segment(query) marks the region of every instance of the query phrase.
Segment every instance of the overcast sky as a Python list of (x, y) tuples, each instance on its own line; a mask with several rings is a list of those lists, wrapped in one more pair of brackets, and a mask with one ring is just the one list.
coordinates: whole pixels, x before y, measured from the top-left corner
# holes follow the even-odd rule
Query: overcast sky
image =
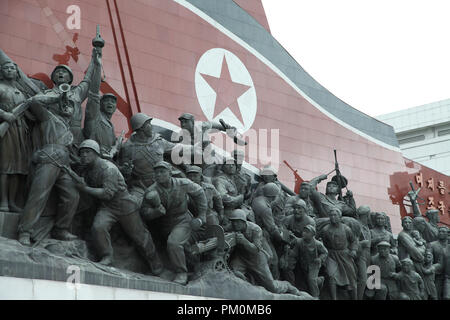
[(352, 106), (372, 116), (378, 115), (450, 98), (450, 0), (309, 0), (262, 0), (271, 30), (272, 34), (309, 74), (335, 95)]

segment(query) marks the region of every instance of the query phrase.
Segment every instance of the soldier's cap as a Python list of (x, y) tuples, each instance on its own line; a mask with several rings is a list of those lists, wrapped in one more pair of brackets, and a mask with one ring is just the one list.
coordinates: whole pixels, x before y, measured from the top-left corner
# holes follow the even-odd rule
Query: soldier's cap
[(338, 183), (336, 181), (332, 180), (333, 181), (328, 181), (326, 186), (328, 187), (328, 185), (337, 185), (335, 186), (339, 187)]
[(153, 167), (153, 169), (161, 168), (165, 168), (171, 171), (172, 170), (172, 166), (168, 163), (164, 161), (160, 161), (156, 163)]
[(343, 188), (347, 186), (348, 182), (347, 178), (345, 178), (345, 177), (341, 175), (340, 176), (334, 175), (336, 176), (333, 176), (331, 180), (334, 181), (339, 184), (339, 179), (340, 181), (341, 187)]
[(186, 173), (199, 173), (201, 174), (203, 169), (198, 166), (192, 165), (187, 168)]
[(404, 265), (408, 264), (412, 266), (414, 265), (413, 261), (409, 258), (406, 258), (400, 261), (402, 265)]
[(304, 230), (308, 230), (309, 231), (315, 235), (316, 233), (316, 228), (312, 225), (309, 224), (305, 226), (304, 229)]
[(116, 100), (117, 102), (117, 98), (114, 94), (108, 93), (105, 94), (101, 96), (103, 97), (100, 98), (100, 102), (104, 99), (108, 98), (109, 97), (110, 97)]
[(222, 164), (224, 165), (228, 164), (230, 165), (234, 165), (235, 163), (235, 159), (231, 157), (227, 156), (224, 156), (222, 159)]
[(391, 246), (389, 242), (385, 241), (382, 241), (378, 243), (377, 246), (378, 247), (384, 246), (385, 247), (389, 247)]
[(439, 210), (435, 209), (430, 209), (426, 211), (426, 214), (427, 216), (431, 214), (435, 214), (439, 213)]
[(60, 68), (62, 68), (68, 71), (71, 77), (69, 83), (70, 85), (73, 81), (73, 73), (71, 69), (71, 68), (66, 65), (62, 64), (56, 66), (52, 72), (50, 77), (53, 82), (55, 83), (53, 79), (54, 73)]
[(369, 214), (370, 212), (370, 207), (365, 205), (363, 205), (357, 208), (357, 212), (358, 216), (365, 215)]
[(2, 61), (0, 65), (1, 66), (2, 66), (8, 63), (11, 63), (16, 65), (12, 60), (8, 59), (3, 61)]
[(180, 120), (184, 119), (189, 120), (195, 120), (195, 119), (194, 115), (193, 115), (189, 113), (184, 113), (177, 119)]

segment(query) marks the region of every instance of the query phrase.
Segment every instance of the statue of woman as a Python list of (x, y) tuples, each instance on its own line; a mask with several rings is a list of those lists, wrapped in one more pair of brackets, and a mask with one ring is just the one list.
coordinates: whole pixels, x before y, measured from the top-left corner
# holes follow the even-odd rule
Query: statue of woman
[(394, 253), (395, 247), (396, 249), (396, 244), (392, 233), (386, 230), (386, 215), (382, 212), (377, 212), (375, 216), (375, 224), (374, 228), (370, 230), (371, 236), (371, 255), (375, 255), (377, 252), (377, 246), (380, 242), (384, 241), (388, 242), (391, 246), (391, 253)]
[(10, 211), (17, 212), (21, 211), (16, 202), (16, 197), (20, 183), (20, 175), (28, 175), (28, 170), (31, 153), (31, 140), (28, 126), (24, 117), (14, 115), (13, 109), (26, 100), (26, 97), (20, 88), (16, 81), (18, 76), (17, 66), (10, 60), (1, 63), (0, 84), (0, 125), (6, 122), (9, 127), (0, 139), (0, 211)]

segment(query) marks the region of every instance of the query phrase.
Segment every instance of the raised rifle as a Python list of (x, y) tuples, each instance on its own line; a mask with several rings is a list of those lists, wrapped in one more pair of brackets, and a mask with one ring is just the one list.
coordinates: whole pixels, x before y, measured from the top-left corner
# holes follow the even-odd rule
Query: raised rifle
[(424, 203), (420, 203), (423, 204), (425, 203), (425, 200), (418, 195), (421, 189), (420, 186), (416, 191), (412, 182), (411, 180), (409, 183), (413, 193), (414, 193), (415, 199), (416, 200), (412, 200), (410, 195), (409, 197), (411, 201), (411, 204), (413, 208), (413, 214), (415, 217), (419, 217), (422, 216), (419, 206), (419, 199), (423, 201), (424, 201)]
[(282, 160), (293, 173), (295, 178), (295, 184), (294, 193), (297, 194), (299, 193), (301, 183), (305, 181), (299, 176), (297, 168), (295, 171), (286, 160)]
[(339, 187), (339, 193), (338, 198), (339, 200), (343, 200), (342, 192), (342, 188), (344, 187), (342, 184), (344, 180), (343, 179), (339, 169), (339, 165), (337, 159), (337, 153), (335, 148), (334, 150), (335, 165), (336, 177), (337, 183)]
[(223, 119), (219, 119), (220, 124), (222, 125), (223, 129), (227, 134), (228, 135), (233, 138), (234, 143), (235, 143), (242, 146), (243, 145), (247, 145), (247, 142), (238, 136), (238, 133), (236, 129), (234, 133), (235, 134), (232, 134), (228, 133), (228, 129), (232, 129), (232, 127), (230, 125), (226, 124), (224, 120)]
[(112, 147), (110, 151), (106, 157), (110, 158), (111, 159), (118, 153), (122, 145), (125, 134), (125, 130), (122, 130), (120, 135), (117, 139), (115, 144)]

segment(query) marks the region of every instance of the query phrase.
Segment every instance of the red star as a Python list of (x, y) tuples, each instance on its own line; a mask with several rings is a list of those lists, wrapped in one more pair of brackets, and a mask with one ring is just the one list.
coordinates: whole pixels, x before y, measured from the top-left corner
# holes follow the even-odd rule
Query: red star
[(249, 89), (252, 87), (243, 84), (237, 83), (232, 81), (230, 73), (228, 68), (228, 64), (224, 55), (222, 62), (222, 66), (220, 76), (216, 77), (201, 73), (201, 75), (204, 79), (216, 93), (216, 100), (214, 110), (213, 119), (224, 110), (228, 107), (234, 115), (238, 118), (240, 122), (244, 125), (244, 123), (240, 109), (238, 104), (237, 99)]

